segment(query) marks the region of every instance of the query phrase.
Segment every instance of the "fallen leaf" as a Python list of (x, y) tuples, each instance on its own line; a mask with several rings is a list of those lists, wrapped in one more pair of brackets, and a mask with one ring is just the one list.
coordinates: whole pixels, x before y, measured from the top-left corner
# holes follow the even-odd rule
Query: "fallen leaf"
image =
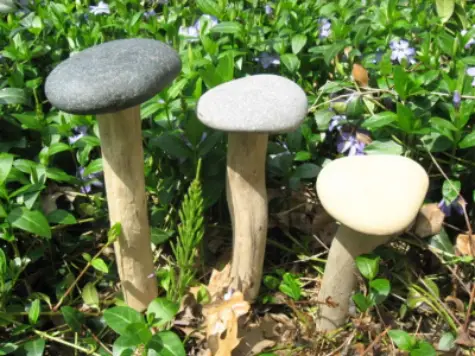
[(438, 234), (441, 230), (445, 215), (438, 207), (438, 203), (432, 203), (423, 205), (419, 212), (414, 225), (413, 230), (416, 235), (422, 238), (432, 236)]
[[(362, 355), (364, 352), (366, 348), (364, 344), (360, 343), (357, 343), (352, 346), (352, 347), (355, 351), (357, 355)], [(372, 352), (371, 353), (372, 355)]]
[(218, 340), (218, 349), (215, 356), (231, 356), (232, 351), (238, 346), (240, 341), (237, 336), (238, 334), (238, 328), (237, 317), (235, 313), (231, 310), (226, 309), (222, 315), (227, 319), (226, 328), (226, 333), (224, 339), (220, 336)]
[(473, 236), (472, 236), (471, 240), (468, 234), (459, 234), (456, 238), (456, 247), (460, 254), (467, 256), (472, 256), (472, 250), (475, 254), (475, 242)]
[(456, 344), (461, 345), (468, 347), (475, 347), (475, 340), (470, 337), (468, 333), (463, 331), (463, 330), (460, 329), (459, 328), (457, 337), (455, 341)]
[(228, 262), (222, 270), (213, 269), (211, 275), (207, 288), (209, 293), (212, 298), (214, 298), (218, 295), (222, 295), (225, 290), (227, 289), (230, 284), (230, 276), (231, 266)]
[(452, 302), (455, 306), (456, 310), (461, 313), (463, 313), (465, 310), (463, 302), (459, 299), (452, 296), (448, 296), (445, 298), (445, 302)]
[(354, 79), (359, 85), (363, 87), (367, 87), (369, 83), (369, 77), (368, 72), (364, 67), (359, 64), (354, 63), (356, 64), (353, 64), (352, 75)]

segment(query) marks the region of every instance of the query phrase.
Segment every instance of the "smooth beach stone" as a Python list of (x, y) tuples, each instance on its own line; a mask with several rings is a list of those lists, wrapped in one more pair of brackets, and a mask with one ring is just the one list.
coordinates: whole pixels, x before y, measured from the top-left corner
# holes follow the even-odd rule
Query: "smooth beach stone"
[(154, 96), (173, 81), (181, 70), (181, 61), (176, 51), (166, 44), (156, 40), (148, 39), (124, 39), (107, 42), (87, 49), (73, 55), (55, 67), (48, 77), (45, 84), (45, 93), (52, 105), (65, 112), (76, 114), (99, 114), (115, 112), (140, 104)]
[(370, 155), (366, 156), (354, 156), (337, 159), (326, 165), (319, 174), (316, 185), (318, 196), (325, 210), (338, 221), (354, 230), (371, 235), (389, 235), (399, 233), (408, 227), (416, 217), (428, 190), (429, 178), (423, 167), (411, 159), (395, 155)]
[(304, 91), (294, 82), (281, 76), (266, 74), (259, 74), (238, 79), (222, 84), (207, 91), (199, 100), (197, 106), (197, 116), (207, 126), (218, 130), (232, 132), (251, 132), (274, 133), (291, 131), (298, 127), (306, 115), (308, 107), (307, 99)]

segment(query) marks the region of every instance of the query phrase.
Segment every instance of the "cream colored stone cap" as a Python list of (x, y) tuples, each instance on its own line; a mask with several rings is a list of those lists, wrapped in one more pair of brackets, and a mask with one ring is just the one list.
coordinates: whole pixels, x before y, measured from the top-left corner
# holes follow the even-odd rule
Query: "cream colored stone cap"
[(336, 159), (325, 166), (318, 175), (316, 186), (318, 196), (325, 210), (339, 222), (359, 232), (372, 235), (390, 235), (400, 233), (412, 223), (422, 205), (428, 189), (429, 181), (428, 175), (422, 166), (409, 158), (395, 155), (366, 155), (364, 156), (353, 156)]

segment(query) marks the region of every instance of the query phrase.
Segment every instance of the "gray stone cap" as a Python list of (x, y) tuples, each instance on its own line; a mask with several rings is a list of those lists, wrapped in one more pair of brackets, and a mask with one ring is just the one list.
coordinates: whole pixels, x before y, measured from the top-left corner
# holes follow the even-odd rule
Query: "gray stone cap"
[(429, 182), (428, 175), (422, 166), (413, 160), (405, 157), (394, 155), (369, 155), (365, 156), (353, 156), (336, 159), (325, 166), (318, 175), (316, 186), (318, 197), (325, 210), (338, 221), (352, 229), (365, 234), (386, 236), (400, 233), (410, 226), (417, 215), (427, 193)]
[(302, 88), (291, 80), (277, 75), (267, 74), (259, 74), (238, 79), (218, 85), (205, 93), (199, 100), (197, 106), (197, 117), (207, 126), (218, 130), (230, 132), (242, 132), (275, 133), (292, 131), (298, 127), (306, 116), (308, 105), (307, 98)]
[(156, 40), (135, 38), (116, 40), (97, 45), (73, 55), (55, 67), (46, 79), (45, 88), (45, 94), (52, 105), (65, 112), (76, 114), (99, 114), (116, 112), (140, 104), (154, 96), (172, 82), (181, 71), (181, 61), (176, 51), (165, 43)]

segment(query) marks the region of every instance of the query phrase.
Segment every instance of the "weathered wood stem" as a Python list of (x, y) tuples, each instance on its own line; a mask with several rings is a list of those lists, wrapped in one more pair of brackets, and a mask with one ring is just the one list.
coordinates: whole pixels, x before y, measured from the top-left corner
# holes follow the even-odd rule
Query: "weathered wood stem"
[(317, 329), (323, 331), (332, 331), (342, 326), (346, 321), (348, 317), (350, 300), (352, 293), (356, 286), (358, 272), (355, 263), (355, 258), (360, 255), (372, 252), (376, 247), (389, 241), (392, 236), (372, 236), (355, 231), (344, 225), (340, 225), (338, 229), (335, 237), (331, 245), (318, 298), (320, 302), (324, 302), (330, 297), (332, 303), (339, 304), (335, 307), (321, 303), (318, 313), (317, 324)]
[(140, 111), (139, 105), (116, 113), (97, 115), (100, 133), (105, 183), (109, 212), (110, 224), (120, 223), (123, 230), (114, 245), (119, 275), (125, 300), (127, 305), (139, 311), (145, 310), (150, 302), (157, 297), (157, 284), (155, 279), (146, 201)]
[(228, 134), (227, 175), (227, 199), (233, 227), (233, 250), (231, 272), (231, 287), (240, 290), (248, 301), (254, 300), (258, 296), (263, 270), (267, 232), (268, 218), (267, 195), (265, 181), (265, 170), (268, 134), (238, 132)]

